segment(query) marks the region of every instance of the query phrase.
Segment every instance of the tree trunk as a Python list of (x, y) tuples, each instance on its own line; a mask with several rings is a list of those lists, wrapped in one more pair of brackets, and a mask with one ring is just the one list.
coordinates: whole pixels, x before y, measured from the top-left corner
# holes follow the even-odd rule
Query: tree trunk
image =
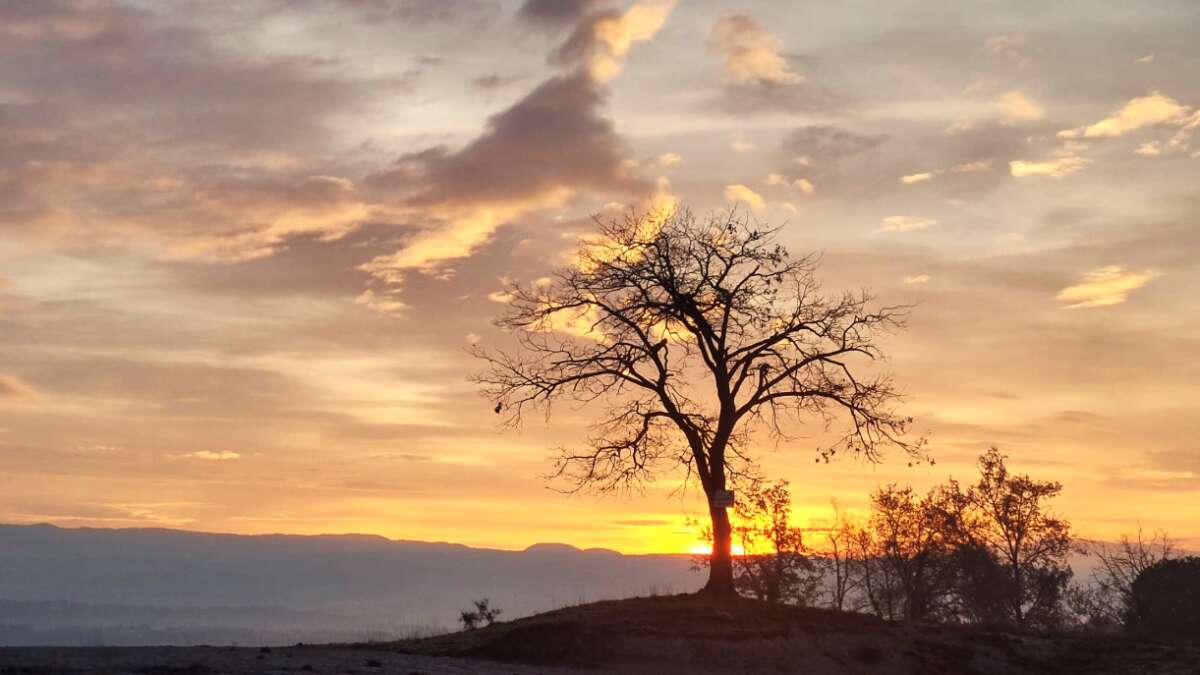
[(709, 579), (701, 592), (714, 598), (731, 598), (737, 595), (733, 580), (731, 541), (731, 525), (726, 508), (715, 507), (710, 505), (710, 513), (712, 522), (713, 544), (709, 567)]

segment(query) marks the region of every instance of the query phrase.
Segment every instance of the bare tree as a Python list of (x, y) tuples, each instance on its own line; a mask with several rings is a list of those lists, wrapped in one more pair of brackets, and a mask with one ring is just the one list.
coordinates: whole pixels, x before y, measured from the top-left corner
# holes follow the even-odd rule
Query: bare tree
[(1117, 627), (1126, 622), (1134, 605), (1133, 596), (1134, 582), (1142, 573), (1161, 562), (1174, 558), (1177, 554), (1175, 543), (1161, 529), (1147, 535), (1140, 526), (1135, 536), (1122, 535), (1117, 543), (1089, 542), (1080, 547), (1082, 552), (1097, 559), (1098, 565), (1092, 574), (1091, 588), (1074, 588), (1074, 598), (1077, 609), (1095, 627)]
[(779, 229), (761, 228), (736, 213), (700, 220), (684, 207), (612, 220), (597, 219), (599, 235), (581, 247), (577, 263), (557, 272), (548, 283), (511, 286), (509, 310), (496, 324), (513, 332), (520, 348), (512, 352), (476, 349), (489, 368), (474, 379), (513, 427), (532, 409), (547, 411), (553, 401), (569, 397), (599, 411), (586, 449), (561, 449), (554, 475), (572, 479), (576, 489), (612, 490), (635, 487), (670, 467), (684, 467), (687, 476), (697, 478), (708, 500), (714, 538), (707, 592), (720, 596), (734, 595), (730, 522), (722, 497), (749, 465), (748, 438), (758, 425), (785, 439), (788, 424), (811, 417), (830, 425), (840, 417), (848, 421), (846, 433), (819, 450), (826, 459), (838, 451), (851, 451), (874, 461), (885, 446), (897, 446), (918, 457), (923, 444), (903, 439), (911, 420), (894, 412), (898, 394), (888, 376), (863, 373), (863, 365), (879, 358), (878, 333), (902, 326), (905, 307), (874, 307), (868, 293), (825, 296), (815, 278), (816, 256), (793, 258), (773, 240)]
[(829, 606), (835, 609), (844, 610), (848, 608), (850, 599), (861, 584), (861, 562), (856, 554), (855, 543), (858, 529), (844, 508), (836, 499), (831, 499), (833, 515), (828, 527), (825, 531), (825, 544), (819, 552), (819, 558), (827, 569)]

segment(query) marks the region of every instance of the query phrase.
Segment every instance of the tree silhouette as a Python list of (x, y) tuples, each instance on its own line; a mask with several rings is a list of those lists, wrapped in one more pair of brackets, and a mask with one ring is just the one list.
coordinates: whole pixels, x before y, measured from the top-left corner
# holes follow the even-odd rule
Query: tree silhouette
[[(742, 554), (733, 557), (734, 583), (740, 593), (770, 603), (810, 605), (816, 600), (820, 590), (821, 570), (815, 558), (809, 555), (802, 528), (793, 524), (791, 517), (791, 498), (787, 480), (781, 480), (768, 485), (755, 479), (745, 486), (734, 508), (734, 519), (731, 525), (733, 540), (742, 548)], [(711, 556), (696, 556), (695, 570), (709, 565)], [(706, 528), (702, 536), (707, 540), (712, 538), (711, 528)]]
[(830, 608), (840, 610), (849, 609), (848, 602), (861, 583), (860, 562), (855, 554), (855, 544), (859, 529), (836, 498), (831, 500), (833, 516), (824, 532), (824, 545), (818, 551), (818, 559), (826, 570), (829, 581), (828, 596)]
[(901, 326), (905, 307), (872, 308), (869, 293), (823, 296), (814, 274), (819, 263), (815, 256), (793, 258), (773, 240), (779, 229), (761, 228), (736, 213), (700, 220), (684, 207), (597, 221), (600, 233), (582, 246), (576, 262), (543, 283), (511, 286), (509, 309), (496, 323), (514, 333), (520, 348), (512, 352), (474, 350), (489, 366), (474, 379), (512, 427), (534, 408), (548, 412), (553, 401), (569, 397), (598, 412), (587, 448), (561, 450), (554, 475), (572, 479), (576, 488), (611, 490), (634, 487), (672, 465), (697, 478), (707, 497), (714, 536), (707, 592), (722, 596), (734, 594), (730, 523), (723, 497), (753, 459), (747, 451), (750, 431), (761, 425), (778, 438), (786, 438), (788, 421), (813, 417), (829, 425), (840, 417), (848, 420), (846, 433), (819, 451), (827, 458), (838, 451), (852, 451), (874, 461), (885, 446), (896, 446), (919, 456), (922, 443), (903, 440), (911, 420), (893, 411), (898, 394), (888, 376), (863, 374), (862, 366), (880, 357), (877, 334)]
[(953, 529), (946, 521), (941, 503), (944, 492), (936, 487), (924, 495), (918, 495), (912, 487), (890, 484), (874, 490), (871, 495), (871, 511), (864, 530), (857, 536), (858, 556), (861, 561), (861, 587), (873, 612), (889, 620), (903, 619), (917, 621), (937, 618), (944, 613), (953, 584), (955, 539)]
[(967, 530), (976, 540), (995, 554), (1009, 581), (1006, 606), (1008, 620), (1018, 626), (1051, 625), (1057, 622), (1062, 599), (1072, 572), (1066, 561), (1071, 545), (1069, 522), (1049, 514), (1047, 502), (1061, 493), (1062, 484), (1052, 481), (1037, 481), (1026, 475), (1013, 475), (1005, 465), (1006, 456), (993, 446), (979, 458), (980, 479), (970, 493), (979, 515), (979, 526)]
[(1122, 626), (1132, 615), (1134, 582), (1147, 570), (1161, 562), (1176, 557), (1175, 543), (1162, 531), (1156, 531), (1147, 536), (1140, 526), (1135, 536), (1123, 534), (1117, 543), (1089, 542), (1083, 546), (1082, 551), (1097, 560), (1097, 567), (1092, 571), (1092, 586), (1072, 588), (1072, 599), (1078, 613), (1093, 627), (1112, 628)]
[(474, 610), (465, 610), (461, 612), (459, 620), (465, 630), (472, 630), (483, 625), (490, 626), (495, 622), (499, 615), (503, 613), (502, 609), (491, 607), (491, 602), (489, 598), (482, 599), (473, 601)]
[(1160, 560), (1141, 572), (1132, 584), (1132, 600), (1126, 624), (1135, 632), (1160, 638), (1175, 639), (1200, 642), (1200, 557), (1190, 556)]

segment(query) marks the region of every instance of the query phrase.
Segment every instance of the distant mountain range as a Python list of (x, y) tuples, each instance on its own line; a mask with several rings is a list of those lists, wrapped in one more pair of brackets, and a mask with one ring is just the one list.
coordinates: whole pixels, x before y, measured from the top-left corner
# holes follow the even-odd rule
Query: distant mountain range
[(472, 600), (488, 596), (507, 618), (591, 600), (694, 590), (702, 584), (703, 575), (691, 571), (688, 555), (626, 555), (603, 549), (582, 550), (561, 544), (538, 544), (521, 551), (478, 549), (455, 544), (391, 540), (371, 535), (240, 535), (199, 533), (160, 529), (70, 529), (47, 525), (0, 525), (0, 645), (61, 644), (273, 644), (341, 640), (384, 639), (409, 632), (453, 626), (459, 610), (468, 608)]

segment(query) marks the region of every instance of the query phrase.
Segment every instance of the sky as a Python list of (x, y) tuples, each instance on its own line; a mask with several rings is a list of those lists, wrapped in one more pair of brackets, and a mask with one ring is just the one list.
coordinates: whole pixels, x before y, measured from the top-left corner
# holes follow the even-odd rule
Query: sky
[(821, 252), (827, 290), (870, 288), (883, 302), (915, 304), (907, 329), (882, 341), (893, 374), (937, 464), (910, 467), (904, 457), (814, 463), (821, 430), (800, 428), (795, 441), (755, 443), (767, 475), (790, 480), (799, 521), (826, 518), (831, 497), (860, 512), (871, 489), (892, 480), (924, 487), (952, 475), (968, 481), (975, 457), (994, 444), (1010, 455), (1013, 469), (1065, 483), (1056, 507), (1082, 536), (1107, 538), (1145, 526), (1200, 545), (1200, 77), (1200, 5), (1191, 0), (1065, 2), (856, 0), (841, 3), (689, 0), (258, 0), (227, 4), (189, 0), (0, 0), (0, 522), (106, 527), (164, 527), (240, 533), (358, 532), (515, 549), (543, 540), (637, 552), (689, 550), (703, 509), (700, 493), (669, 474), (633, 496), (566, 495), (547, 477), (552, 447), (583, 439), (589, 411), (570, 406), (506, 432), (466, 378), (481, 369), (467, 347), (511, 344), (491, 321), (503, 312), (507, 281), (532, 281), (565, 264), (599, 217), (650, 204), (684, 202), (701, 214), (736, 207), (773, 226), (793, 253)]

